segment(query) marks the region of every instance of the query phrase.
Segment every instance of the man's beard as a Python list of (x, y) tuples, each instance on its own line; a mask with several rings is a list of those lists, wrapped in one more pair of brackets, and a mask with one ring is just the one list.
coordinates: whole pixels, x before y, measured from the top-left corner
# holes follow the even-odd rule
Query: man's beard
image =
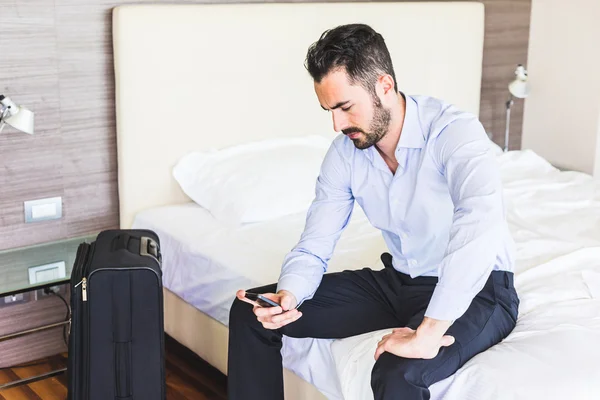
[(366, 132), (359, 128), (355, 127), (348, 128), (342, 131), (346, 135), (357, 132), (361, 132), (363, 135), (356, 139), (352, 139), (356, 148), (363, 150), (368, 148), (374, 145), (382, 139), (387, 134), (391, 118), (391, 113), (389, 109), (383, 107), (383, 106), (378, 98), (374, 101), (374, 114), (368, 132)]

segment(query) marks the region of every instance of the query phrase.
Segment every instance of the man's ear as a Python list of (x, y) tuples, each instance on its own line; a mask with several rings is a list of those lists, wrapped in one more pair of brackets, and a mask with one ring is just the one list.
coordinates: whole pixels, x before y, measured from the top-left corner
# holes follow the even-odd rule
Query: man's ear
[(377, 83), (376, 88), (382, 92), (377, 94), (381, 95), (383, 97), (389, 95), (390, 91), (394, 91), (395, 84), (394, 80), (391, 75), (387, 74), (386, 74), (379, 77)]

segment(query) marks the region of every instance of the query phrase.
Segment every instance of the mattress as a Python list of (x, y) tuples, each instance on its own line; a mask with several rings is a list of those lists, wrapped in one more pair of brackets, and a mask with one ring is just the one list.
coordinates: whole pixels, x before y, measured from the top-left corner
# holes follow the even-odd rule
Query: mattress
[[(560, 172), (530, 150), (498, 155), (503, 177), (509, 224), (517, 245), (516, 286), (521, 298), (520, 317), (516, 328), (506, 340), (472, 359), (453, 376), (432, 386), (432, 399), (590, 398), (600, 392), (600, 370), (591, 364), (600, 357), (600, 349), (596, 344), (600, 338), (600, 184), (587, 175), (574, 172)], [(217, 221), (204, 209), (192, 203), (152, 209), (138, 214), (134, 226), (153, 229), (159, 234), (164, 250), (164, 286), (192, 305), (227, 326), (229, 308), (236, 290), (276, 282), (283, 257), (298, 241), (304, 225), (304, 213), (266, 222), (233, 228)], [(341, 340), (300, 339), (284, 338), (283, 354), (284, 366), (315, 386), (330, 399), (372, 399), (369, 381), (376, 343), (386, 331), (380, 331)], [(380, 232), (372, 228), (361, 210), (357, 207), (337, 246), (328, 272), (364, 267), (382, 268), (379, 257), (386, 249)]]

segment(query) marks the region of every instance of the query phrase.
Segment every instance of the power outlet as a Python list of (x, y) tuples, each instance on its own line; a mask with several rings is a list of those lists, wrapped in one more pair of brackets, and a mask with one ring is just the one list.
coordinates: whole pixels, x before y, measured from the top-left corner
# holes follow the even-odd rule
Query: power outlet
[[(54, 296), (54, 294), (50, 293), (46, 293), (46, 289), (38, 289), (34, 291), (35, 300), (39, 300), (50, 296)], [(63, 288), (59, 285), (55, 286), (48, 288), (52, 291), (57, 294), (60, 294), (64, 296), (66, 293), (61, 289)]]
[(20, 294), (5, 296), (1, 298), (0, 299), (0, 308), (3, 307), (19, 304), (29, 301), (29, 293), (18, 293)]

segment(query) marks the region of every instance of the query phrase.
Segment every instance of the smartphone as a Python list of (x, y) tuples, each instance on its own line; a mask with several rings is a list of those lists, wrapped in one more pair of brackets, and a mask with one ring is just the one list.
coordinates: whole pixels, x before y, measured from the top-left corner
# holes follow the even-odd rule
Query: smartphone
[(275, 302), (260, 294), (247, 292), (246, 291), (245, 296), (246, 298), (252, 301), (256, 304), (261, 307), (276, 307), (280, 306), (279, 304)]

